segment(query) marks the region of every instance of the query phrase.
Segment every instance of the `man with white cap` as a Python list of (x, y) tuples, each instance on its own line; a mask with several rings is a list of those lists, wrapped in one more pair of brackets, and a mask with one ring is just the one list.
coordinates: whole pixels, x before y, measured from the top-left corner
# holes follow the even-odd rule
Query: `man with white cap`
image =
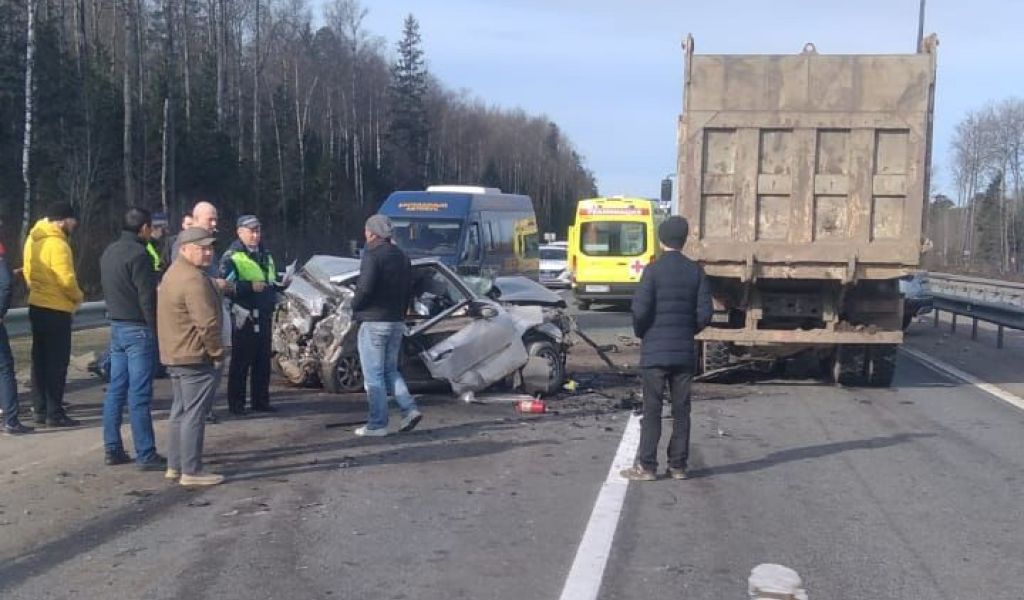
[(359, 322), (358, 349), (369, 406), (368, 424), (355, 430), (357, 436), (384, 436), (388, 434), (388, 392), (392, 392), (403, 414), (400, 431), (407, 432), (416, 427), (422, 417), (398, 368), (398, 360), (405, 331), (405, 319), (412, 292), (412, 268), (408, 256), (391, 241), (393, 229), (390, 219), (383, 215), (373, 215), (365, 223), (366, 246), (362, 255), (360, 273), (352, 306), (355, 320)]
[(250, 384), (251, 411), (273, 412), (269, 395), (272, 319), (276, 301), (276, 267), (272, 256), (262, 243), (262, 232), (260, 220), (255, 215), (243, 215), (237, 219), (237, 238), (223, 255), (220, 265), (221, 277), (234, 285), (234, 292), (230, 298), (232, 326), (231, 340), (232, 352), (228, 373), (228, 403), (230, 412), (237, 416), (245, 413), (247, 379)]

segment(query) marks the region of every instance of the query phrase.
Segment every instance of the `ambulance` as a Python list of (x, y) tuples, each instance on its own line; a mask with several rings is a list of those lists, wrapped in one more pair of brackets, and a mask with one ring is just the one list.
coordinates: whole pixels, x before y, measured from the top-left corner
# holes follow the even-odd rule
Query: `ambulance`
[(654, 200), (617, 196), (580, 200), (577, 205), (575, 220), (568, 233), (568, 255), (572, 290), (579, 307), (586, 311), (593, 302), (618, 303), (630, 301), (644, 269), (661, 251), (656, 239), (657, 226), (663, 218)]

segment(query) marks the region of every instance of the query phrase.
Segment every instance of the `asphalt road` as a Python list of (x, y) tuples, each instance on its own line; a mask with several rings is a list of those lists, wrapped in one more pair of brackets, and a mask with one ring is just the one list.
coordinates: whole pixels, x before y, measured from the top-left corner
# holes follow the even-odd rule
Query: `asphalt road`
[[(616, 406), (636, 385), (630, 379), (590, 373), (598, 361), (582, 347), (571, 366), (586, 393), (555, 402), (558, 414), (518, 416), (506, 405), (460, 405), (445, 397), (424, 398), (425, 421), (415, 433), (372, 440), (354, 438), (351, 425), (324, 427), (363, 418), (364, 401), (285, 389), (274, 392), (281, 411), (273, 417), (228, 421), (209, 430), (210, 468), (230, 475), (229, 484), (193, 493), (127, 467), (102, 467), (96, 416), (98, 389), (76, 391), (74, 412), (94, 427), (0, 441), (0, 594), (5, 600), (55, 598), (206, 598), (527, 599), (558, 598), (629, 415)], [(1024, 577), (1024, 412), (970, 387), (955, 384), (902, 356), (894, 389), (849, 391), (806, 379), (696, 386), (690, 480), (629, 484), (600, 598), (712, 599), (745, 597), (747, 574), (759, 562), (778, 562), (800, 571), (812, 598), (957, 599), (1020, 599)], [(580, 315), (581, 327), (609, 340), (628, 333), (628, 314), (600, 311)], [(623, 364), (635, 362), (635, 347), (624, 346), (613, 358)], [(159, 402), (158, 440), (162, 440), (165, 401)]]

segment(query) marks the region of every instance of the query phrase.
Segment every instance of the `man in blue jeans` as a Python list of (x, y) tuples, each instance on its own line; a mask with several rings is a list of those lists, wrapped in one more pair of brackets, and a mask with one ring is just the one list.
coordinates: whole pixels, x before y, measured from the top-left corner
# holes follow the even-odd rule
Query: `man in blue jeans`
[(391, 242), (393, 224), (385, 215), (372, 215), (365, 224), (366, 245), (361, 260), (360, 274), (352, 304), (355, 320), (361, 324), (358, 333), (358, 348), (369, 405), (368, 425), (355, 429), (355, 435), (379, 437), (388, 435), (388, 392), (391, 391), (403, 414), (400, 431), (409, 432), (423, 419), (398, 368), (398, 361), (405, 330), (405, 318), (412, 290), (412, 269), (410, 261), (403, 251)]
[(3, 432), (8, 435), (19, 435), (33, 432), (33, 428), (23, 425), (19, 419), (19, 405), (13, 355), (11, 349), (4, 319), (10, 306), (12, 291), (12, 279), (11, 272), (6, 255), (6, 248), (0, 243), (0, 413), (3, 424)]
[(165, 470), (167, 460), (156, 452), (151, 413), (154, 371), (157, 351), (156, 330), (156, 298), (157, 276), (145, 246), (149, 238), (152, 223), (150, 211), (132, 206), (125, 213), (120, 237), (107, 247), (100, 259), (101, 279), (110, 320), (110, 381), (104, 401), (103, 413), (105, 457), (106, 465), (118, 465), (132, 461), (124, 449), (120, 432), (124, 404), (128, 404), (137, 465), (140, 470)]

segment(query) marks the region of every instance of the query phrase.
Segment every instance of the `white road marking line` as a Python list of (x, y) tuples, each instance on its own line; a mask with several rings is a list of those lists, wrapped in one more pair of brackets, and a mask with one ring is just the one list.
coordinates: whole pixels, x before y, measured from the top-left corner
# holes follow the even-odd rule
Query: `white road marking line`
[(900, 347), (904, 353), (926, 366), (940, 373), (952, 378), (971, 385), (1008, 403), (1024, 411), (1024, 399), (997, 386), (986, 382), (947, 363), (918, 350), (910, 348), (904, 345)]
[(624, 501), (629, 481), (621, 476), (619, 471), (632, 466), (638, 448), (640, 436), (640, 417), (633, 413), (627, 423), (620, 443), (605, 482), (601, 488), (560, 597), (561, 600), (597, 600)]

